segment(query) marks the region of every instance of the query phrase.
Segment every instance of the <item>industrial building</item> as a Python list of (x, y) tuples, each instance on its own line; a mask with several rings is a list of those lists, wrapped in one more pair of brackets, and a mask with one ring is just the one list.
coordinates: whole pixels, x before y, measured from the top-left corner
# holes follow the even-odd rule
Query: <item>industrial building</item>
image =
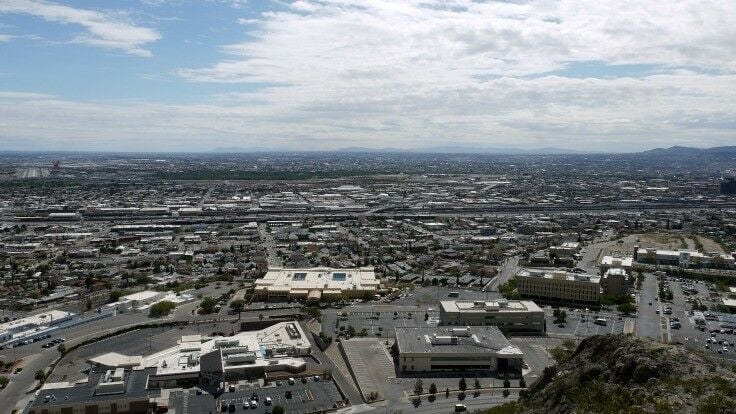
[(719, 268), (732, 269), (736, 268), (736, 259), (733, 254), (726, 254), (703, 252), (692, 250), (668, 250), (652, 248), (641, 248), (637, 246), (635, 249), (635, 254), (634, 258), (637, 262), (647, 264), (664, 265), (675, 266), (683, 268)]
[(147, 309), (155, 303), (163, 301), (168, 301), (177, 305), (195, 300), (193, 295), (182, 292), (178, 294), (171, 291), (153, 291), (147, 290), (134, 293), (120, 297), (117, 302), (112, 303), (105, 305), (105, 309), (114, 310), (121, 313), (132, 311), (142, 311)]
[(600, 276), (568, 272), (559, 270), (541, 269), (520, 269), (516, 276), (518, 294), (525, 298), (557, 303), (592, 305), (599, 304), (601, 295)]
[(22, 340), (31, 340), (36, 337), (41, 336), (46, 334), (58, 325), (71, 320), (77, 316), (73, 313), (57, 310), (51, 310), (45, 312), (15, 320), (9, 321), (4, 323), (0, 323), (0, 345), (12, 344)]
[(485, 371), (511, 373), (520, 373), (523, 365), (523, 354), (519, 348), (512, 345), (496, 326), (450, 327), (441, 326), (437, 327), (395, 327), (395, 346), (398, 353), (399, 368), (401, 372), (473, 371)]
[(254, 297), (260, 300), (273, 301), (284, 301), (292, 299), (315, 301), (326, 299), (366, 298), (375, 294), (380, 283), (376, 278), (373, 266), (364, 268), (344, 269), (317, 268), (299, 269), (271, 268), (263, 278), (255, 281), (254, 292)]
[(157, 400), (165, 407), (168, 393), (161, 390), (193, 385), (220, 387), (227, 381), (264, 377), (270, 371), (297, 373), (306, 369), (306, 362), (303, 358), (311, 353), (311, 345), (302, 328), (295, 322), (281, 322), (261, 330), (242, 332), (226, 337), (205, 337), (198, 335), (183, 336), (178, 345), (149, 356), (129, 356), (116, 353), (107, 353), (89, 359), (90, 369), (87, 381), (73, 384), (68, 382), (46, 383), (36, 393), (36, 397), (25, 411), (30, 414), (59, 413), (148, 413)]
[(526, 335), (543, 335), (546, 331), (545, 315), (543, 310), (532, 301), (515, 301), (498, 300), (494, 301), (440, 301), (440, 325), (473, 326), (487, 325), (499, 327), (501, 331), (507, 334)]

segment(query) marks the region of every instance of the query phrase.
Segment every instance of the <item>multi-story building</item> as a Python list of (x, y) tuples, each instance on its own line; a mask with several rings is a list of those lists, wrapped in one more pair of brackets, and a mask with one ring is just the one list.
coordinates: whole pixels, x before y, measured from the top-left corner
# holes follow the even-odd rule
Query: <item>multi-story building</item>
[(375, 295), (380, 282), (376, 279), (373, 267), (345, 269), (315, 268), (297, 269), (271, 268), (262, 279), (255, 280), (254, 297), (260, 300), (275, 301), (285, 301), (291, 299), (318, 301), (322, 299), (363, 298)]
[(516, 275), (518, 293), (525, 298), (535, 299), (549, 302), (573, 304), (599, 304), (601, 293), (600, 283), (601, 277), (596, 275), (580, 274), (557, 270), (541, 269), (521, 269)]
[(400, 372), (476, 371), (485, 371), (515, 373), (520, 374), (523, 363), (523, 354), (520, 349), (509, 342), (496, 326), (448, 327), (395, 327), (395, 345), (398, 352), (399, 368)]
[(630, 278), (626, 271), (622, 268), (609, 268), (605, 273), (601, 279), (601, 286), (603, 295), (606, 295), (616, 297), (622, 296), (627, 294), (631, 285), (632, 285)]
[(736, 178), (728, 178), (726, 179), (720, 183), (720, 190), (721, 194), (728, 195), (735, 195), (736, 193)]
[(546, 331), (545, 315), (543, 310), (532, 301), (515, 301), (498, 300), (494, 301), (440, 301), (440, 324), (445, 325), (474, 326), (483, 325), (497, 326), (503, 332), (507, 334), (526, 335), (543, 335)]

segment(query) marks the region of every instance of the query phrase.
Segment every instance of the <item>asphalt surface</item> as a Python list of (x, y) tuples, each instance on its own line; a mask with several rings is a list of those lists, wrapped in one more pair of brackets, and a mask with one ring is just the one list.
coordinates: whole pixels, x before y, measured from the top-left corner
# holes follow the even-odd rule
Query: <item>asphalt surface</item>
[[(656, 310), (659, 308), (657, 280), (655, 276), (645, 272), (642, 287), (639, 293), (639, 307), (636, 322), (636, 334), (640, 337), (646, 337), (658, 341), (662, 341), (662, 328), (661, 330), (662, 321), (660, 317), (661, 313), (657, 315)], [(648, 305), (651, 301), (652, 305)]]

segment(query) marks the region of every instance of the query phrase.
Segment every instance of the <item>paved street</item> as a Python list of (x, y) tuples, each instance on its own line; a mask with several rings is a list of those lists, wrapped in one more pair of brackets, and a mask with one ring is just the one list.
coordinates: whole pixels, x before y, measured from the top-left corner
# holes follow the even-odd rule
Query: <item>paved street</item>
[[(639, 296), (639, 309), (636, 321), (636, 330), (637, 336), (650, 338), (658, 341), (662, 341), (661, 319), (659, 314), (655, 313), (659, 306), (657, 298), (658, 290), (656, 276), (645, 272), (645, 278)], [(650, 307), (649, 303), (653, 304)]]

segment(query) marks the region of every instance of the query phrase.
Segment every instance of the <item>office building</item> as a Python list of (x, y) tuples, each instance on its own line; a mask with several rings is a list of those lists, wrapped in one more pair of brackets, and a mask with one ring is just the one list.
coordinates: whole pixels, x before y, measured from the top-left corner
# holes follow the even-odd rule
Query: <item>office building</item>
[(599, 304), (601, 294), (600, 281), (601, 277), (596, 275), (581, 274), (557, 270), (541, 269), (522, 269), (516, 274), (517, 290), (521, 297), (555, 303), (576, 304)]
[(736, 195), (736, 178), (728, 178), (726, 179), (720, 183), (720, 190), (721, 194), (728, 195)]
[(396, 350), (398, 354), (400, 372), (476, 371), (483, 371), (520, 373), (523, 365), (523, 355), (520, 349), (509, 342), (496, 326), (449, 327), (395, 327)]
[(623, 268), (609, 268), (601, 278), (601, 287), (603, 295), (618, 297), (627, 295), (632, 284), (632, 279)]
[(497, 326), (503, 333), (519, 335), (543, 335), (546, 331), (545, 315), (543, 310), (532, 301), (515, 301), (498, 300), (494, 301), (440, 301), (440, 325), (469, 326), (480, 326), (484, 325)]
[(271, 268), (262, 279), (256, 280), (254, 288), (254, 297), (259, 300), (274, 301), (286, 301), (292, 299), (315, 301), (326, 299), (338, 299), (365, 298), (373, 296), (378, 288), (379, 282), (376, 278), (373, 266), (364, 268), (344, 269), (316, 268), (298, 269)]

